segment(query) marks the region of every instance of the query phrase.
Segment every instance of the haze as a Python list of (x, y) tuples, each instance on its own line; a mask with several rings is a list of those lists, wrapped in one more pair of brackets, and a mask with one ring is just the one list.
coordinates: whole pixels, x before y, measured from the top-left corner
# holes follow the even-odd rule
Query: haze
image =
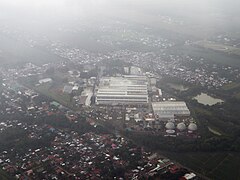
[(153, 179), (197, 179), (240, 180), (240, 110), (240, 0), (0, 0), (0, 179)]
[[(200, 1), (190, 0), (147, 0), (81, 0), (40, 0), (42, 1), (34, 0), (1, 0), (0, 5), (1, 15), (0, 13), (1, 23), (4, 24), (11, 23), (12, 21), (25, 22), (29, 20), (35, 21), (43, 25), (48, 23), (50, 21), (58, 21), (62, 23), (68, 22), (80, 18), (90, 18), (100, 19), (99, 12), (102, 15), (107, 15), (110, 17), (126, 18), (135, 22), (138, 16), (142, 20), (142, 15), (149, 15), (153, 14), (164, 15), (175, 17), (185, 21), (189, 21), (192, 23), (197, 21), (198, 24), (209, 25), (213, 24), (216, 25), (222, 21), (221, 28), (234, 27), (238, 26), (237, 16), (239, 13), (238, 9), (240, 2), (233, 0), (204, 0)], [(150, 19), (144, 19), (147, 21)]]
[[(239, 37), (240, 22), (238, 18), (240, 13), (238, 10), (240, 3), (233, 0), (203, 0), (199, 1), (191, 0), (40, 0), (0, 0), (0, 27), (5, 31), (15, 32), (20, 36), (29, 36), (28, 39), (38, 38), (36, 41), (41, 44), (44, 36), (51, 41), (58, 41), (74, 47), (101, 52), (103, 51), (110, 51), (114, 49), (112, 46), (103, 46), (102, 44), (96, 47), (96, 42), (103, 35), (99, 28), (107, 26), (115, 27), (114, 23), (118, 21), (124, 24), (122, 28), (127, 26), (131, 26), (138, 31), (142, 31), (142, 26), (152, 29), (151, 33), (155, 32), (159, 36), (176, 41), (179, 41), (179, 36), (183, 42), (189, 39), (200, 40), (207, 39), (220, 34), (227, 34), (232, 37)], [(9, 38), (7, 41), (5, 35), (3, 35), (2, 44), (2, 51), (12, 55), (17, 51), (29, 53), (29, 50), (12, 49), (14, 42), (9, 43)], [(29, 59), (29, 56), (23, 55), (23, 59)], [(9, 44), (10, 48), (7, 48), (5, 44)], [(15, 57), (20, 56), (17, 53)]]

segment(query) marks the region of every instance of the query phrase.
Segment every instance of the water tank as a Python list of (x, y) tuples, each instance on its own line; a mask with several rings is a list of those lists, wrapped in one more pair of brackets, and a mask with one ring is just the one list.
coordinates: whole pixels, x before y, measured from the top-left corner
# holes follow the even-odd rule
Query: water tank
[(191, 131), (196, 131), (197, 129), (197, 125), (194, 123), (190, 123), (188, 127), (188, 130)]
[(168, 122), (165, 127), (167, 128), (165, 129), (171, 130), (175, 129), (175, 127), (174, 123), (170, 122)]
[(180, 131), (182, 131), (186, 130), (186, 125), (184, 123), (180, 123), (177, 125), (177, 129)]

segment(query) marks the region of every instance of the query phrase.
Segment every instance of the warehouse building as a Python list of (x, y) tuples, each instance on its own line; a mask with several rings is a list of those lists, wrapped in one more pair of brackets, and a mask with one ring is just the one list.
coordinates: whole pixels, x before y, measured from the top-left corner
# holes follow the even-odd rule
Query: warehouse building
[(114, 77), (105, 77), (100, 80), (100, 83), (97, 91), (96, 98), (96, 104), (106, 104), (110, 105), (125, 104), (147, 104), (148, 102), (148, 84), (146, 76), (130, 75), (124, 75), (126, 76)]
[(190, 116), (190, 112), (185, 102), (181, 101), (164, 101), (162, 102), (154, 102), (153, 101), (152, 106), (154, 113), (155, 117), (159, 118), (160, 120), (169, 119), (174, 119), (175, 116)]

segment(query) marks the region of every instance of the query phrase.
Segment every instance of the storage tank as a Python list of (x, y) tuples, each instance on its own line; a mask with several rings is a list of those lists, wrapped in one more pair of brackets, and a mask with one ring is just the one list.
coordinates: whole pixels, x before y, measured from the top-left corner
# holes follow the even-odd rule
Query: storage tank
[(188, 127), (188, 130), (191, 131), (196, 131), (197, 129), (197, 125), (194, 123), (190, 123)]
[(182, 131), (186, 130), (186, 125), (184, 123), (180, 123), (177, 125), (177, 129), (180, 131)]
[(171, 130), (175, 129), (175, 127), (174, 123), (170, 122), (168, 122), (165, 127), (167, 128), (165, 129)]

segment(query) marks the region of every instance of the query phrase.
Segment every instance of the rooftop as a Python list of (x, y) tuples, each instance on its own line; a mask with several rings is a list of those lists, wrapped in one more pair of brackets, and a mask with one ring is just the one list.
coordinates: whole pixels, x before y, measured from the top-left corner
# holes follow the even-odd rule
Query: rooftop
[(130, 75), (129, 76), (111, 77), (103, 77), (100, 82), (98, 89), (97, 96), (97, 103), (101, 103), (105, 102), (110, 103), (114, 102), (115, 103), (130, 103), (128, 102), (135, 103), (133, 102), (147, 103), (148, 101), (148, 84), (146, 76), (142, 76)]
[(190, 112), (185, 102), (181, 101), (164, 101), (162, 102), (153, 102), (152, 105), (155, 116), (158, 116), (160, 118), (166, 118), (173, 119), (175, 115), (190, 115)]

